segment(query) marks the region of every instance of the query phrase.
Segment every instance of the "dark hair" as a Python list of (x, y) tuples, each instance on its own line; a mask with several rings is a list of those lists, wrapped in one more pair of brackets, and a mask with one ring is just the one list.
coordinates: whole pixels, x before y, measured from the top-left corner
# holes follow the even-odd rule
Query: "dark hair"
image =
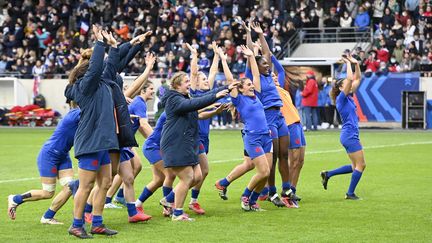
[(340, 93), (341, 92), (339, 88), (342, 86), (343, 82), (346, 79), (344, 78), (339, 78), (341, 79), (337, 79), (337, 80), (332, 88), (332, 90), (330, 92), (330, 96), (334, 103), (336, 103), (336, 99), (337, 97)]
[(92, 54), (93, 50), (91, 49), (85, 49), (81, 54), (81, 56), (78, 63), (72, 70), (69, 76), (69, 84), (73, 84), (87, 72), (89, 65), (90, 58)]
[(147, 81), (144, 85), (142, 89), (140, 90), (144, 92), (145, 92), (148, 87), (154, 84), (150, 81)]
[(239, 78), (239, 82), (240, 82), (238, 86), (237, 87), (239, 93), (241, 93), (240, 88), (244, 89), (243, 88), (244, 83), (248, 80), (250, 80), (250, 79), (245, 77), (240, 79)]

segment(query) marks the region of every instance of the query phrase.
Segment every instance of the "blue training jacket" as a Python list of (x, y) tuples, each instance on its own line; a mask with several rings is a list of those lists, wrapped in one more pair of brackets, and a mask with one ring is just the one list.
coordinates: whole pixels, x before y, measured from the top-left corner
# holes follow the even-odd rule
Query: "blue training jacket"
[(74, 141), (75, 151), (75, 157), (82, 155), (108, 150), (119, 150), (119, 145), (116, 130), (116, 125), (114, 117), (114, 104), (110, 85), (107, 83), (106, 78), (102, 78), (102, 72), (107, 78), (109, 76), (115, 79), (116, 73), (116, 66), (119, 62), (119, 48), (110, 48), (108, 59), (104, 68), (105, 43), (97, 41), (94, 47), (92, 56), (91, 56), (88, 70), (83, 77), (79, 78), (73, 85), (68, 87), (65, 92), (66, 97), (77, 102), (81, 110), (81, 115)]

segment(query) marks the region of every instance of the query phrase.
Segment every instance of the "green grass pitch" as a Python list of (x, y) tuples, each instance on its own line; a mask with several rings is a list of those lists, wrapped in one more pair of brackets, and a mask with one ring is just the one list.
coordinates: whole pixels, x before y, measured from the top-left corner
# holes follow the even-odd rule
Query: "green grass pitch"
[[(110, 227), (119, 231), (118, 235), (111, 238), (96, 236), (96, 240), (107, 242), (263, 242), (277, 241), (314, 242), (318, 241), (335, 242), (357, 241), (382, 242), (432, 241), (432, 133), (417, 131), (362, 131), (360, 136), (365, 150), (367, 168), (355, 192), (364, 199), (360, 201), (344, 201), (344, 195), (349, 185), (350, 175), (334, 176), (329, 182), (328, 191), (324, 191), (320, 182), (319, 172), (324, 169), (331, 169), (349, 163), (347, 156), (339, 142), (339, 131), (306, 133), (307, 147), (305, 162), (298, 187), (298, 195), (303, 198), (298, 209), (277, 208), (268, 202), (260, 202), (266, 212), (243, 212), (240, 208), (239, 196), (253, 173), (248, 174), (231, 185), (228, 192), (229, 201), (222, 201), (213, 187), (215, 180), (224, 176), (237, 164), (241, 162), (243, 147), (239, 131), (211, 131), (210, 173), (203, 187), (200, 197), (200, 203), (206, 211), (206, 216), (196, 216), (196, 222), (172, 222), (161, 215), (161, 207), (157, 204), (162, 194), (160, 189), (145, 203), (145, 212), (154, 218), (148, 222), (140, 224), (128, 224), (126, 209), (107, 209), (104, 213), (104, 222)], [(77, 240), (66, 233), (72, 219), (72, 199), (57, 214), (56, 218), (66, 224), (62, 226), (40, 225), (39, 220), (49, 205), (51, 200), (25, 203), (18, 208), (16, 221), (11, 221), (7, 216), (7, 196), (11, 194), (22, 193), (30, 189), (37, 189), (41, 187), (38, 177), (36, 157), (42, 144), (53, 132), (48, 129), (0, 129), (0, 197), (3, 201), (0, 205), (0, 238), (4, 242), (61, 242)], [(148, 163), (141, 154), (144, 168), (134, 184), (138, 196), (144, 185), (152, 179)], [(144, 138), (137, 137), (141, 145)], [(277, 184), (280, 188), (280, 177)]]

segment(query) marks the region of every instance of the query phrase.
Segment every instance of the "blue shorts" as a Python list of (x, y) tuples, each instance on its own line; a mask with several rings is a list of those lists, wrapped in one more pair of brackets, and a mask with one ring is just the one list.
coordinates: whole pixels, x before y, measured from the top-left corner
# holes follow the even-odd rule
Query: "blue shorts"
[(78, 157), (78, 167), (81, 169), (92, 171), (98, 171), (102, 165), (106, 165), (111, 163), (109, 153), (108, 151), (102, 151), (94, 153), (86, 154), (85, 154)]
[(68, 154), (61, 156), (56, 155), (44, 149), (42, 149), (39, 154), (37, 158), (37, 162), (39, 173), (41, 177), (57, 177), (58, 175), (58, 171), (62, 170), (71, 169), (72, 167), (72, 162), (70, 158), (69, 154)]
[(244, 147), (247, 153), (251, 159), (254, 159), (266, 153), (268, 153), (272, 152), (272, 140), (270, 136), (270, 134), (245, 134), (243, 138), (244, 143)]
[(159, 161), (162, 161), (161, 153), (159, 149), (157, 148), (145, 148), (144, 146), (143, 151), (143, 153), (147, 160), (153, 165)]
[(299, 122), (295, 123), (294, 123), (288, 126), (290, 138), (290, 142), (289, 149), (295, 149), (306, 146), (306, 143), (303, 130), (302, 124)]
[(341, 143), (344, 147), (347, 153), (353, 153), (359, 151), (363, 149), (359, 139), (358, 134), (355, 134), (348, 137), (341, 133), (340, 141)]
[(267, 122), (267, 126), (268, 125), (271, 132), (271, 138), (274, 139), (285, 136), (289, 136), (289, 132), (284, 118), (280, 110), (274, 109), (267, 109), (266, 111), (265, 109), (265, 114)]
[(208, 154), (209, 150), (209, 140), (208, 136), (200, 136), (199, 139), (199, 150), (198, 154), (204, 154), (202, 153)]
[(134, 154), (132, 150), (130, 149), (132, 148), (127, 147), (125, 148), (120, 148), (120, 163), (131, 160), (134, 156)]

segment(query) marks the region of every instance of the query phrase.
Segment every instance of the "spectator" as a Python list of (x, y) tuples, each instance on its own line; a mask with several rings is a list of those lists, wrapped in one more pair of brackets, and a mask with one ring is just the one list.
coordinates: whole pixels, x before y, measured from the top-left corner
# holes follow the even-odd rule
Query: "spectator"
[[(306, 84), (304, 89), (302, 92), (302, 98), (303, 96), (302, 102), (303, 110), (306, 121), (306, 126), (307, 130), (317, 130), (318, 120), (317, 105), (318, 107), (318, 95), (319, 91), (317, 82), (315, 78), (315, 73), (312, 71), (308, 71), (306, 74)], [(313, 123), (313, 128), (312, 126)]]
[(396, 43), (396, 46), (393, 51), (393, 55), (397, 63), (402, 63), (402, 61), (404, 54), (404, 49), (402, 45), (402, 40), (398, 40)]
[(44, 64), (43, 66), (41, 60), (37, 60), (35, 65), (33, 66), (32, 70), (32, 74), (35, 76), (43, 76), (45, 74), (46, 70), (46, 68)]
[(114, 30), (116, 31), (115, 32), (125, 41), (127, 41), (129, 38), (129, 28), (127, 24), (126, 25), (124, 21), (120, 21), (119, 26), (119, 28)]
[(386, 45), (384, 41), (384, 40), (380, 43), (381, 45), (381, 47), (379, 49), (375, 47), (374, 48), (377, 54), (377, 60), (381, 62), (387, 63), (388, 62), (390, 58), (390, 54), (388, 48), (387, 50)]
[(391, 28), (394, 24), (395, 19), (390, 9), (390, 8), (386, 7), (385, 10), (384, 15), (382, 19), (382, 22), (386, 29), (391, 29)]
[(0, 64), (0, 74), (4, 74), (6, 71), (7, 66), (8, 64), (7, 57), (6, 55), (2, 55), (1, 57)]
[(198, 62), (198, 66), (200, 71), (203, 71), (208, 72), (210, 68), (210, 60), (206, 57), (206, 53), (205, 52), (201, 52), (199, 61)]
[(380, 23), (381, 23), (384, 13), (385, 6), (385, 2), (382, 0), (375, 0), (374, 3), (373, 20), (373, 25), (376, 26)]
[(359, 7), (359, 11), (358, 14), (355, 19), (355, 25), (358, 29), (358, 31), (366, 31), (370, 23), (370, 19), (369, 14), (365, 11), (364, 10), (363, 6)]

